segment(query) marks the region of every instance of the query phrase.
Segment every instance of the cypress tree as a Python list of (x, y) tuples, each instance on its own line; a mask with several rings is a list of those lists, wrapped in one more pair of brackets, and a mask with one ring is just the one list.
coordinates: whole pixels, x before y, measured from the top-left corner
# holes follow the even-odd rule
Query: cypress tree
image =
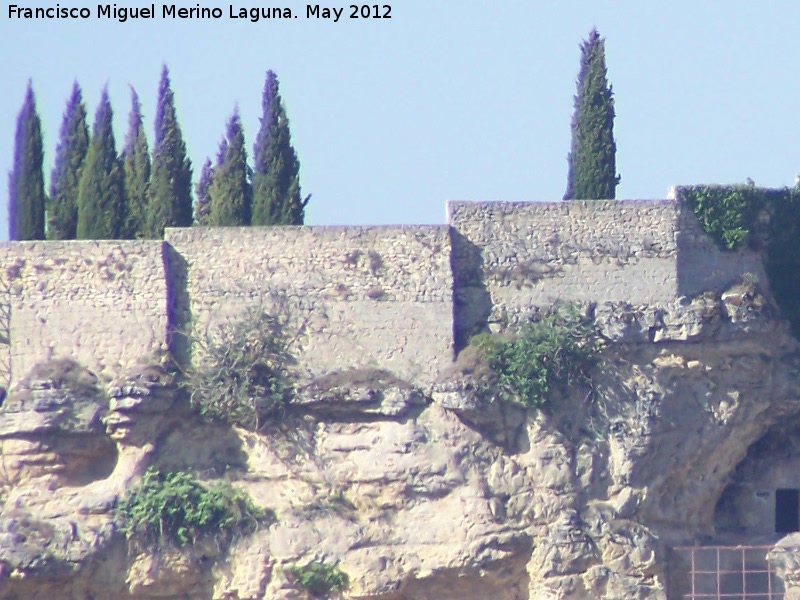
[(195, 194), (196, 200), (194, 214), (194, 221), (195, 225), (209, 225), (210, 201), (209, 191), (213, 180), (213, 167), (210, 159), (206, 159), (201, 171), (200, 177), (195, 187)]
[(244, 135), (238, 112), (236, 110), (227, 123), (226, 138), (221, 141), (217, 162), (208, 192), (209, 204), (209, 224), (216, 226), (241, 226), (250, 224), (251, 201), (250, 170), (247, 163)]
[(155, 135), (148, 215), (148, 235), (153, 238), (161, 238), (165, 227), (184, 227), (192, 225), (192, 173), (191, 164), (177, 119), (173, 93), (171, 89), (168, 70), (165, 65), (162, 71), (159, 88), (155, 126)]
[(71, 95), (67, 103), (61, 126), (59, 140), (56, 151), (55, 166), (51, 174), (47, 237), (56, 240), (75, 239), (78, 215), (77, 201), (80, 179), (89, 144), (89, 133), (86, 121), (87, 114), (78, 82), (74, 82)]
[(79, 186), (78, 205), (77, 239), (112, 239), (119, 238), (124, 224), (124, 210), (125, 206), (123, 172), (115, 147), (115, 141), (112, 127), (113, 113), (107, 93), (104, 89), (96, 114), (92, 135)]
[(146, 218), (149, 200), (149, 192), (151, 165), (148, 145), (141, 113), (141, 105), (136, 91), (131, 87), (132, 103), (129, 119), (129, 128), (121, 158), (123, 166), (125, 190), (125, 195), (127, 202), (125, 218), (122, 237), (130, 239), (139, 239), (147, 236)]
[(577, 84), (577, 93), (574, 100), (575, 108), (572, 120), (572, 135), (571, 150), (568, 156), (568, 182), (564, 199), (613, 199), (620, 179), (616, 172), (616, 146), (613, 134), (613, 125), (615, 116), (612, 86), (608, 84), (605, 57), (605, 42), (594, 28), (581, 46), (581, 61)]
[(305, 208), (310, 197), (301, 200), (299, 177), (299, 162), (292, 146), (288, 120), (279, 92), (279, 84), (276, 74), (270, 70), (267, 74), (262, 99), (262, 111), (261, 125), (254, 147), (254, 163), (252, 217), (251, 221), (253, 225), (303, 225)]
[(43, 168), (43, 148), (40, 118), (37, 113), (32, 85), (29, 80), (23, 105), (17, 119), (13, 169), (9, 174), (9, 234), (11, 240), (43, 240), (45, 235), (45, 198)]

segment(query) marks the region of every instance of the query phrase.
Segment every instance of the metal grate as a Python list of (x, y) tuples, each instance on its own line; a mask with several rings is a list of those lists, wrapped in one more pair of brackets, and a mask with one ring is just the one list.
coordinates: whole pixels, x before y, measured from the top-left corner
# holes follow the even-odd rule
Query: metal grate
[(766, 557), (773, 546), (689, 546), (673, 548), (689, 566), (689, 592), (683, 595), (684, 600), (784, 600), (784, 582), (776, 574)]

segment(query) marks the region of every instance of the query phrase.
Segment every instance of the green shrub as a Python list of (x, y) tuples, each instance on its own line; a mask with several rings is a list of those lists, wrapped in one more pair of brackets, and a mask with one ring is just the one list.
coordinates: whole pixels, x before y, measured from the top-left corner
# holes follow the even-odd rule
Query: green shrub
[(194, 543), (203, 536), (211, 535), (224, 545), (235, 535), (252, 531), (259, 522), (267, 517), (267, 512), (254, 506), (247, 495), (225, 483), (209, 485), (202, 483), (186, 472), (163, 473), (150, 468), (144, 474), (139, 484), (121, 499), (116, 508), (116, 515), (119, 528), (130, 542), (152, 547), (166, 540), (181, 547)]
[(316, 597), (325, 597), (332, 593), (344, 591), (349, 587), (349, 576), (336, 566), (315, 562), (311, 562), (305, 565), (290, 568), (286, 571), (292, 576), (296, 585), (310, 592)]
[(683, 186), (678, 189), (681, 199), (695, 214), (704, 230), (715, 240), (723, 251), (736, 251), (747, 243), (763, 251), (764, 265), (769, 281), (769, 287), (783, 315), (790, 323), (795, 336), (800, 336), (800, 303), (796, 302), (800, 294), (800, 209), (800, 188), (760, 188), (753, 185), (736, 185), (732, 186)]
[(255, 431), (261, 428), (265, 419), (277, 413), (289, 399), (293, 391), (293, 383), (287, 367), (291, 361), (286, 346), (282, 321), (263, 310), (250, 310), (239, 320), (225, 322), (217, 327), (215, 331), (201, 339), (191, 338), (202, 354), (197, 367), (186, 371), (183, 386), (189, 393), (190, 402), (200, 414), (214, 421), (236, 425)]
[(553, 386), (587, 380), (589, 368), (595, 365), (600, 342), (593, 324), (573, 308), (563, 306), (560, 311), (522, 326), (516, 334), (509, 338), (488, 334), (480, 334), (470, 341), (481, 350), (488, 365), (496, 376), (495, 388), (501, 399), (516, 402), (528, 407), (543, 407)]

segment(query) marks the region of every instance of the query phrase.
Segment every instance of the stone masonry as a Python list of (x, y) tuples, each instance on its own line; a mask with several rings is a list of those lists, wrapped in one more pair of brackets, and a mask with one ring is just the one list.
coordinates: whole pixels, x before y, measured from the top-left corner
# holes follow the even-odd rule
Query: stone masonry
[(6, 385), (22, 378), (36, 362), (68, 355), (109, 380), (138, 360), (153, 361), (158, 353), (178, 347), (176, 330), (202, 335), (227, 320), (242, 318), (250, 307), (283, 312), (299, 369), (307, 379), (344, 369), (370, 367), (391, 370), (404, 379), (427, 387), (473, 331), (504, 326), (556, 301), (665, 305), (678, 298), (722, 288), (747, 271), (766, 283), (755, 252), (720, 253), (703, 233), (693, 215), (675, 198), (655, 201), (597, 201), (541, 203), (449, 202), (447, 226), (214, 228), (167, 229), (164, 241), (11, 242), (0, 245), (0, 370)]

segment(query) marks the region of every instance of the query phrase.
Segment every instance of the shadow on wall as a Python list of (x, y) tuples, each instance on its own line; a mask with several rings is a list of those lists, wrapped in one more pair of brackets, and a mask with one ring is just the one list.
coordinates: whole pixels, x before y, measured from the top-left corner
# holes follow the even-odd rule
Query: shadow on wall
[(456, 355), (466, 346), (471, 336), (487, 328), (492, 306), (491, 297), (484, 281), (484, 263), (481, 249), (451, 226), (450, 230), (451, 246), (451, 267), (453, 275), (454, 337)]
[(181, 367), (187, 367), (191, 361), (191, 340), (187, 333), (191, 325), (191, 300), (188, 288), (188, 266), (184, 257), (169, 244), (165, 242), (163, 257), (167, 283), (167, 305), (168, 323), (167, 338), (168, 346), (172, 355)]
[(721, 292), (744, 273), (751, 273), (759, 283), (764, 284), (768, 282), (763, 265), (762, 258), (757, 251), (746, 249), (735, 251), (722, 251), (710, 236), (704, 232), (698, 220), (690, 208), (681, 203), (677, 231), (677, 292), (679, 297), (693, 297), (708, 291)]

